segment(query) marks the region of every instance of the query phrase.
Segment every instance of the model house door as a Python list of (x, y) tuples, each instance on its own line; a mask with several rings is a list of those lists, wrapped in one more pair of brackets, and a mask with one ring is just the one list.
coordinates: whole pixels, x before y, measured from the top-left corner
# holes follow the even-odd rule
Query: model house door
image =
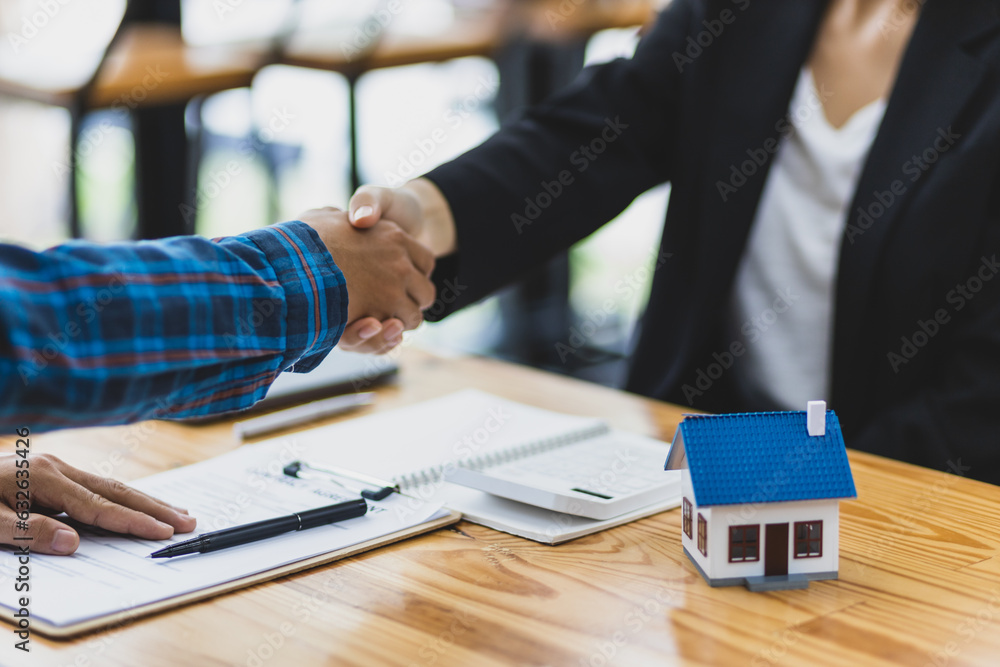
[(788, 543), (789, 527), (787, 523), (765, 525), (765, 557), (764, 572), (765, 576), (779, 576), (788, 574)]

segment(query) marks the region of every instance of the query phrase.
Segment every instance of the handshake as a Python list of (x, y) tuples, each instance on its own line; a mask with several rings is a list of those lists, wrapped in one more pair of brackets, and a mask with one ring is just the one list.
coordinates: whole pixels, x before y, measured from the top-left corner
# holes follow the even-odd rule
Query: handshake
[[(435, 289), (430, 277), (434, 269), (434, 258), (455, 251), (455, 230), (449, 205), (437, 187), (428, 180), (418, 180), (394, 190), (370, 187), (360, 189), (351, 199), (349, 214), (331, 207), (305, 212), (299, 220), (313, 228), (344, 275), (348, 292), (347, 327), (340, 341), (341, 347), (358, 352), (385, 353), (401, 343), (404, 330), (417, 328), (423, 321), (423, 311), (435, 304)], [(196, 521), (188, 512), (148, 496), (115, 481), (87, 473), (44, 453), (31, 460), (31, 519), (21, 519), (15, 511), (26, 512), (26, 502), (20, 498), (27, 483), (27, 458), (0, 455), (0, 544), (19, 544), (18, 540), (30, 537), (32, 552), (69, 555), (79, 547), (80, 536), (72, 526), (52, 516), (62, 512), (79, 521), (154, 541), (194, 530)], [(90, 384), (70, 374), (70, 382), (58, 380), (89, 400), (91, 392), (104, 392), (118, 408), (124, 399), (105, 376)], [(115, 325), (96, 329), (132, 331), (149, 328), (122, 324), (113, 318), (143, 310), (131, 304), (128, 308), (108, 309), (104, 314)], [(24, 392), (24, 387), (8, 384), (7, 397), (33, 397), (49, 404), (53, 391)], [(133, 402), (135, 406), (166, 400), (166, 395), (148, 390)], [(22, 420), (16, 401), (14, 410), (7, 406), (7, 419)], [(57, 309), (44, 300), (38, 309), (48, 317)], [(184, 304), (181, 312), (202, 312), (196, 305)], [(56, 302), (68, 303), (71, 299), (56, 290)], [(124, 411), (110, 413), (106, 420), (120, 420)], [(182, 367), (178, 377), (189, 378), (193, 373)], [(150, 270), (139, 262), (136, 273)], [(144, 387), (153, 383), (136, 381)], [(259, 349), (251, 344), (251, 354)]]
[(352, 196), (348, 213), (332, 207), (307, 211), (299, 219), (314, 229), (344, 275), (349, 295), (348, 324), (340, 343), (340, 348), (351, 351), (378, 354), (386, 353), (401, 343), (403, 331), (416, 329), (423, 321), (423, 312), (434, 304), (437, 292), (430, 278), (435, 267), (435, 257), (454, 250), (454, 225), (444, 197), (431, 182), (423, 180), (413, 182), (397, 189), (362, 187)]

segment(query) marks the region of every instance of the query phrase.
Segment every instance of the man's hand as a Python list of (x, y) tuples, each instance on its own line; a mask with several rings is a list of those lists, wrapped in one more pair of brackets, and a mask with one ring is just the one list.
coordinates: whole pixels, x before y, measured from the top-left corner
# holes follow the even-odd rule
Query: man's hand
[[(454, 222), (449, 205), (443, 195), (433, 183), (425, 179), (418, 179), (396, 189), (370, 186), (362, 186), (352, 197), (349, 206), (351, 224), (360, 229), (377, 228), (380, 221), (390, 221), (396, 224), (424, 246), (430, 249), (434, 256), (442, 256), (456, 251), (456, 235)], [(342, 337), (340, 346), (354, 351), (384, 353), (396, 345), (382, 345), (378, 338), (371, 338), (380, 331), (383, 332), (382, 340), (388, 340), (386, 332), (395, 329), (396, 323), (391, 320), (381, 321), (373, 317), (366, 317), (349, 325)]]
[(423, 321), (422, 310), (434, 304), (435, 288), (429, 278), (434, 268), (434, 255), (396, 224), (388, 221), (369, 229), (354, 229), (348, 221), (346, 213), (333, 208), (306, 211), (299, 219), (315, 229), (345, 277), (349, 294), (348, 322), (356, 336), (350, 340), (342, 340), (340, 347), (350, 350), (383, 353), (400, 344), (403, 331), (417, 328)]
[[(109, 530), (155, 540), (167, 539), (176, 532), (185, 533), (195, 530), (196, 520), (185, 511), (174, 507), (111, 479), (100, 477), (77, 469), (48, 454), (31, 456), (29, 468), (17, 468), (17, 456), (0, 456), (0, 544), (29, 546), (32, 552), (67, 556), (77, 550), (80, 536), (72, 527), (48, 515), (64, 512), (72, 519)], [(17, 513), (24, 509), (17, 504), (25, 499), (19, 493), (28, 493), (31, 513), (25, 531)], [(18, 488), (18, 479), (29, 479), (26, 489)], [(34, 538), (30, 541), (14, 540), (14, 536)], [(17, 475), (27, 469), (27, 474)]]

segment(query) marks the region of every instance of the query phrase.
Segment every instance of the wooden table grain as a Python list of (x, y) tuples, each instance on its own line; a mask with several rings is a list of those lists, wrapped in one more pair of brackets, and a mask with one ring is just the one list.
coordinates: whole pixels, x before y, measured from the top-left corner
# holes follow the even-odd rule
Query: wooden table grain
[[(12, 634), (0, 643), (0, 664), (80, 666), (273, 665), (568, 665), (587, 667), (650, 665), (914, 665), (919, 666), (996, 665), (1000, 656), (1000, 488), (852, 451), (850, 457), (860, 498), (842, 503), (840, 580), (811, 583), (810, 589), (753, 594), (742, 588), (709, 588), (680, 551), (680, 513), (671, 511), (553, 548), (466, 523), (329, 565), (64, 643), (33, 637), (31, 656), (14, 655)], [(603, 416), (618, 427), (670, 439), (683, 412), (682, 408), (501, 362), (475, 358), (443, 359), (410, 349), (402, 354), (398, 385), (381, 388), (376, 410), (387, 410), (471, 386), (563, 412)], [(223, 453), (236, 447), (228, 423), (194, 426), (148, 422), (127, 427), (69, 431), (34, 437), (33, 451), (50, 451), (79, 466), (128, 480)]]

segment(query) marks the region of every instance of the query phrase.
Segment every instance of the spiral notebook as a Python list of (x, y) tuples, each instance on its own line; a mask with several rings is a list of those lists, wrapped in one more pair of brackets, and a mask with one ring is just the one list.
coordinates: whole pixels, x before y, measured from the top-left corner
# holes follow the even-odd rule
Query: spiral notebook
[(295, 457), (316, 465), (331, 465), (396, 483), (406, 496), (409, 510), (417, 513), (425, 503), (441, 504), (462, 514), (467, 520), (541, 542), (555, 544), (669, 509), (680, 505), (680, 472), (662, 470), (670, 446), (665, 442), (612, 429), (600, 419), (563, 414), (515, 402), (475, 390), (467, 390), (389, 412), (381, 412), (329, 426), (307, 430), (269, 441), (267, 446), (292, 451)]

